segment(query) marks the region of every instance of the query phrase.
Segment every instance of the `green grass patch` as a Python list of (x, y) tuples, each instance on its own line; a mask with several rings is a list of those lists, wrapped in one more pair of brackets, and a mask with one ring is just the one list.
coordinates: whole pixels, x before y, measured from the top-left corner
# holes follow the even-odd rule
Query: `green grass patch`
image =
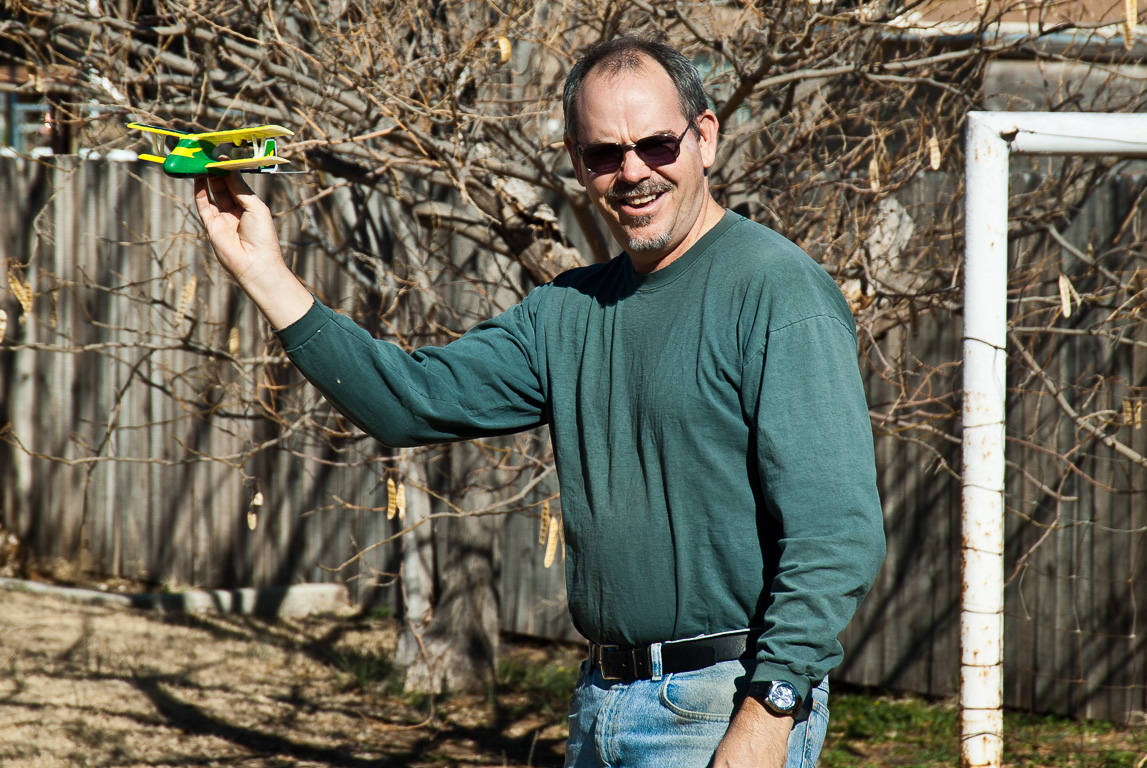
[(1147, 764), (1147, 728), (1126, 726), (1104, 721), (1076, 720), (1052, 716), (1042, 716), (1017, 713), (1005, 715), (1005, 741), (1004, 762), (1017, 766), (1062, 766), (1066, 768), (1141, 768)]
[(829, 733), (822, 751), (821, 764), (824, 768), (883, 765), (916, 766), (950, 766), (958, 763), (958, 714), (954, 705), (930, 703), (920, 699), (877, 696), (846, 692), (832, 694), (829, 699), (830, 717)]
[[(959, 765), (959, 716), (954, 700), (935, 702), (916, 697), (902, 697), (846, 691), (830, 695), (830, 724), (820, 763), (823, 768), (873, 768), (877, 766), (902, 766), (906, 768), (935, 768)], [(1147, 764), (1147, 728), (1121, 725), (1103, 721), (1093, 721), (1005, 712), (1005, 733), (1004, 764), (1010, 768), (1142, 768)]]
[(394, 618), (393, 608), (388, 604), (384, 603), (374, 607), (362, 614), (362, 621), (366, 623), (388, 622)]
[(395, 670), (390, 660), (379, 655), (341, 652), (335, 655), (335, 664), (345, 677), (345, 690), (367, 691), (379, 686), (390, 685), (395, 675)]
[(537, 708), (549, 716), (564, 718), (568, 709), (568, 702), (577, 680), (581, 658), (584, 652), (580, 649), (569, 649), (561, 647), (548, 648), (542, 653), (528, 647), (521, 647), (508, 649), (499, 660), (497, 682), (498, 694), (514, 693), (528, 701), (530, 705), (509, 703), (510, 710)]

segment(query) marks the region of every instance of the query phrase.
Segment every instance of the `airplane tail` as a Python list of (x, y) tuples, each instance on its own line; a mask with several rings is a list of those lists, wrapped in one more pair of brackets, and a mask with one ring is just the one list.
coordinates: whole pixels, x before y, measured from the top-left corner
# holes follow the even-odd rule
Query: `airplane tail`
[[(271, 157), (275, 156), (276, 144), (275, 138), (268, 138), (260, 142), (258, 149), (257, 156), (261, 158)], [(262, 173), (275, 173), (279, 172), (279, 167), (277, 164), (262, 168)]]

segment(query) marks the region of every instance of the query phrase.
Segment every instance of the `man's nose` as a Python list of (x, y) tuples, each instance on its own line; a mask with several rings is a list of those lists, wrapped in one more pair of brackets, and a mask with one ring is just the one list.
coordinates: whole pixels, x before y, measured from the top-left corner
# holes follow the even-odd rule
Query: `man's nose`
[(630, 147), (625, 150), (620, 171), (620, 176), (622, 180), (632, 183), (637, 182), (649, 177), (651, 173), (651, 169), (637, 154), (634, 148)]

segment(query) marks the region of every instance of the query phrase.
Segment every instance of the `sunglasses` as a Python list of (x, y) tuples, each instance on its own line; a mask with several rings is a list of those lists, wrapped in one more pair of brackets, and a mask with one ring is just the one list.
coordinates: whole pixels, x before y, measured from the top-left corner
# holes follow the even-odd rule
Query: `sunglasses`
[(688, 126), (680, 135), (656, 135), (643, 138), (632, 144), (602, 143), (594, 144), (584, 147), (577, 145), (578, 153), (582, 161), (590, 172), (603, 174), (616, 172), (623, 164), (626, 153), (631, 149), (648, 166), (654, 167), (672, 164), (679, 156), (681, 142), (692, 126)]

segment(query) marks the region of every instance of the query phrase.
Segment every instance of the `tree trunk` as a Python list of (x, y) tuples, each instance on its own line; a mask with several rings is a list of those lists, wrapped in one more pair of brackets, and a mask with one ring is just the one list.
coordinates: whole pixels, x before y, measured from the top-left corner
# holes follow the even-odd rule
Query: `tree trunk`
[[(424, 624), (414, 612), (423, 596), (409, 591), (417, 569), (406, 572), (408, 623), (399, 647), (398, 664), (406, 669), (405, 690), (409, 692), (484, 691), (494, 684), (497, 667), (500, 614), (497, 587), (500, 564), (500, 534), (504, 519), (498, 515), (470, 516), (464, 514), (436, 519), (433, 533), (437, 552), (437, 587), (431, 620)], [(468, 486), (475, 474), (489, 480), (499, 472), (489, 468), (489, 461), (475, 445), (466, 443), (453, 446), (450, 455), (450, 489), (446, 498), (460, 499), (463, 512), (485, 508), (496, 500), (497, 491)], [(406, 537), (409, 556), (404, 562), (404, 569), (419, 555), (414, 532)]]

